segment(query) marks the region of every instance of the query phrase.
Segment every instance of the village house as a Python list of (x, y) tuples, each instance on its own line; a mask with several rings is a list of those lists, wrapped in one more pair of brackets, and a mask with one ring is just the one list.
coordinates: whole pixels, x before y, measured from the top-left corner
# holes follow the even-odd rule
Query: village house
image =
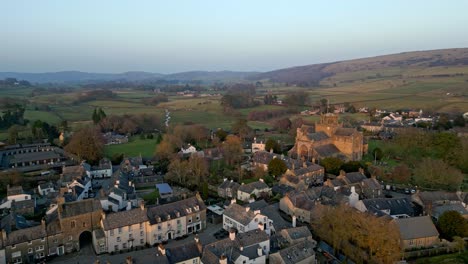
[(62, 187), (67, 188), (66, 192), (62, 192), (67, 201), (79, 201), (89, 197), (88, 196), (91, 189), (91, 183), (92, 185), (91, 179), (87, 174), (84, 166), (82, 165), (64, 167), (59, 181)]
[(226, 178), (225, 177), (222, 184), (218, 186), (218, 193), (219, 197), (226, 198), (230, 198), (230, 199), (238, 197), (237, 196), (237, 192), (240, 185), (239, 183), (232, 181), (234, 180), (229, 180)]
[(434, 224), (429, 216), (419, 216), (421, 217), (399, 218), (394, 220), (398, 227), (400, 232), (402, 246), (405, 250), (409, 250), (415, 248), (424, 248), (431, 247), (435, 245), (439, 242), (439, 234)]
[(4, 230), (1, 230), (1, 242), (0, 243), (4, 249), (6, 263), (34, 263), (45, 258), (48, 251), (46, 240), (47, 236), (45, 226), (45, 221), (42, 221), (41, 224), (36, 226), (12, 231), (8, 233)]
[(190, 198), (167, 204), (150, 207), (147, 208), (147, 213), (149, 221), (147, 242), (152, 245), (177, 238), (185, 235), (194, 233), (206, 228), (206, 207), (198, 192), (195, 197)]
[(265, 143), (263, 141), (257, 142), (256, 136), (254, 139), (254, 142), (252, 142), (251, 151), (251, 153), (255, 153), (259, 151), (265, 151)]
[(107, 178), (111, 177), (113, 172), (112, 169), (112, 164), (110, 160), (106, 158), (102, 158), (99, 162), (97, 166), (92, 166), (86, 163), (81, 164), (85, 168), (87, 175), (91, 178)]
[(309, 165), (304, 162), (302, 166), (298, 168), (293, 167), (292, 169), (287, 169), (279, 183), (291, 186), (297, 188), (300, 186), (307, 188), (311, 185), (317, 186), (323, 184), (325, 172), (323, 167), (317, 164), (309, 164)]
[(142, 202), (140, 208), (108, 214), (102, 214), (101, 225), (103, 231), (106, 239), (104, 247), (101, 245), (95, 245), (96, 251), (100, 253), (109, 252), (117, 252), (120, 250), (130, 249), (134, 247), (141, 247), (146, 245), (147, 241), (147, 233), (148, 219), (146, 210)]
[(195, 153), (197, 152), (197, 150), (194, 145), (193, 147), (190, 143), (182, 147), (181, 148), (181, 149), (179, 153), (183, 155)]
[[(199, 239), (196, 235), (194, 241), (191, 241), (178, 246), (167, 248), (167, 249), (161, 244), (157, 247), (158, 255), (162, 256), (155, 263), (182, 264), (197, 264), (201, 263), (201, 259), (203, 247)], [(165, 260), (163, 258), (167, 258)]]
[(303, 241), (283, 249), (277, 252), (270, 255), (269, 263), (274, 264), (313, 264), (317, 263), (314, 249), (316, 245), (313, 241), (305, 240)]
[(270, 251), (270, 238), (266, 232), (258, 229), (252, 230), (248, 232), (236, 234), (235, 230), (231, 229), (229, 232), (229, 237), (209, 244), (204, 247), (201, 263), (206, 264), (226, 264), (230, 263), (237, 264), (252, 263), (259, 264), (266, 263), (266, 261)]
[(281, 235), (289, 244), (293, 245), (307, 240), (316, 242), (312, 239), (312, 235), (310, 231), (307, 227), (308, 226), (303, 226), (299, 227), (294, 227), (286, 229), (281, 230)]
[(262, 195), (271, 195), (271, 188), (262, 180), (264, 179), (259, 179), (259, 181), (254, 182), (240, 185), (237, 191), (237, 199), (245, 202), (249, 201), (252, 197), (259, 197)]
[[(36, 171), (52, 167), (60, 167), (62, 162), (67, 159), (63, 150), (59, 148), (50, 145), (50, 143), (38, 143), (36, 144), (24, 144), (10, 145), (3, 148), (0, 152), (0, 156), (2, 160), (0, 166), (4, 168), (15, 168), (21, 171)], [(1, 165), (7, 165), (4, 167)]]
[(111, 132), (106, 132), (108, 133), (104, 133), (103, 136), (106, 145), (121, 144), (128, 143), (129, 138), (125, 135), (123, 135)]
[(29, 194), (25, 194), (23, 190), (22, 186), (11, 186), (7, 185), (7, 195), (6, 199), (3, 200), (0, 205), (0, 209), (8, 209), (12, 207), (12, 203), (16, 202), (20, 202), (28, 200), (31, 200), (31, 195)]
[(244, 207), (235, 203), (233, 203), (224, 210), (223, 219), (223, 228), (228, 231), (232, 228), (236, 229), (240, 233), (242, 233), (257, 229), (264, 231), (268, 234), (270, 234), (273, 227), (272, 221), (268, 219), (268, 217), (262, 214), (260, 210), (253, 210), (249, 207)]
[(386, 198), (366, 199), (358, 201), (354, 206), (358, 211), (364, 212), (368, 212), (373, 214), (379, 217), (384, 216), (390, 216), (393, 218), (406, 218), (414, 216), (414, 209), (412, 203), (410, 199), (405, 197), (406, 198)]
[(432, 215), (435, 208), (439, 206), (450, 205), (461, 205), (465, 206), (462, 201), (460, 197), (455, 192), (437, 191), (430, 192), (430, 191), (421, 192), (417, 191), (416, 193), (412, 195), (412, 201), (420, 205), (423, 209), (423, 213), (426, 215)]
[(54, 184), (51, 182), (46, 182), (48, 183), (44, 183), (40, 184), (37, 186), (38, 192), (41, 196), (47, 196), (48, 193), (54, 192), (56, 191), (55, 188)]

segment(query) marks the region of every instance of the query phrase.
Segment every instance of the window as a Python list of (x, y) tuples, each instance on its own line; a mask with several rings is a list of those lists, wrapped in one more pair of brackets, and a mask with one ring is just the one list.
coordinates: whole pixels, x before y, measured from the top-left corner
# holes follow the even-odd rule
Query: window
[(71, 228), (75, 228), (76, 226), (76, 221), (74, 220), (72, 221), (71, 222)]
[(144, 231), (140, 231), (140, 236), (144, 236)]
[(158, 240), (161, 240), (161, 236), (162, 235), (158, 234)]
[(161, 225), (158, 225), (158, 230), (161, 230)]
[(118, 229), (118, 233), (121, 234), (122, 232), (122, 228), (120, 226)]
[(42, 245), (36, 247), (36, 251), (39, 251), (44, 250), (44, 246)]
[(180, 219), (178, 219), (177, 222), (177, 224), (180, 224)]
[(33, 253), (33, 248), (28, 248), (28, 253), (31, 254)]
[(128, 230), (129, 232), (132, 231), (132, 226), (128, 226)]
[(413, 240), (409, 240), (409, 245), (413, 245), (414, 243), (414, 241)]
[(127, 243), (123, 243), (123, 248), (126, 249), (127, 247)]
[(110, 236), (114, 236), (114, 230), (110, 230)]
[(15, 259), (13, 263), (17, 264), (18, 263), (22, 263), (22, 259), (20, 258), (16, 258), (18, 259)]
[(140, 229), (143, 229), (144, 226), (143, 223), (140, 223)]
[(114, 248), (115, 251), (118, 251), (119, 250), (119, 246), (117, 245), (115, 245)]
[(190, 224), (192, 222), (192, 218), (190, 217), (188, 221)]
[(144, 239), (140, 239), (140, 244), (144, 244)]
[(198, 264), (198, 259), (193, 259), (193, 264)]
[(200, 214), (197, 214), (196, 220), (200, 220)]
[(133, 239), (131, 238), (133, 237), (131, 233), (129, 235), (129, 239)]
[(119, 237), (117, 237), (117, 242), (121, 242), (121, 238)]
[(45, 237), (43, 237), (42, 239), (41, 237), (41, 242), (45, 242)]
[(38, 259), (44, 258), (45, 255), (44, 252), (41, 252), (37, 254), (36, 257)]

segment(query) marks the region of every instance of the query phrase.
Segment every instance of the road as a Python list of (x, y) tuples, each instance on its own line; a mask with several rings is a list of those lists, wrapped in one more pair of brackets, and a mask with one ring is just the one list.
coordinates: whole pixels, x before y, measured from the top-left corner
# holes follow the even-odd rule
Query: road
[[(146, 249), (119, 254), (110, 255), (110, 254), (95, 255), (93, 250), (86, 250), (58, 257), (46, 263), (65, 264), (92, 264), (99, 260), (101, 264), (109, 263), (124, 264), (127, 257), (131, 256), (136, 264), (150, 263), (157, 263), (154, 261), (157, 251), (155, 247), (151, 247)], [(216, 224), (216, 225), (208, 223), (207, 228), (202, 233), (198, 234), (200, 241), (204, 245), (214, 242), (217, 239), (212, 235), (222, 228), (222, 224)], [(182, 240), (172, 240), (165, 246), (168, 248), (179, 246), (194, 240), (195, 235), (191, 235)]]

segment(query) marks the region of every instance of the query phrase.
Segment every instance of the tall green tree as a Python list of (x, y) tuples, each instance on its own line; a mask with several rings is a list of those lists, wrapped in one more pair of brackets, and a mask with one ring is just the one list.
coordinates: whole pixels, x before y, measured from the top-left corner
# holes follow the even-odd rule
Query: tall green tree
[(265, 143), (265, 150), (268, 151), (273, 150), (274, 153), (276, 153), (280, 154), (281, 152), (281, 147), (277, 141), (271, 138), (269, 138)]
[(459, 212), (455, 211), (445, 211), (439, 218), (437, 224), (442, 236), (447, 239), (452, 240), (455, 236), (462, 237), (468, 237), (468, 220), (463, 217)]
[(268, 164), (268, 171), (270, 174), (271, 175), (277, 177), (275, 176), (280, 176), (287, 171), (287, 167), (284, 161), (278, 158), (273, 158)]
[(328, 173), (336, 175), (338, 175), (341, 167), (344, 163), (341, 159), (334, 157), (328, 157), (321, 160), (320, 161), (320, 165), (324, 167), (325, 168), (325, 172)]
[(71, 138), (69, 143), (65, 147), (65, 151), (75, 154), (78, 158), (83, 159), (90, 163), (95, 164), (103, 157), (104, 143), (101, 133), (97, 129), (90, 127), (86, 127), (74, 133)]

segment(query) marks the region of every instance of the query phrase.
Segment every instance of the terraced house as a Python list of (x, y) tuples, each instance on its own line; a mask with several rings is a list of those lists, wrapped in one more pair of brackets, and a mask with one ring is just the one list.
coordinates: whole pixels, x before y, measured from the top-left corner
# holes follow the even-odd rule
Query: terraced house
[[(114, 252), (125, 249), (146, 245), (147, 239), (147, 232), (148, 221), (147, 212), (143, 204), (141, 204), (140, 208), (108, 214), (102, 214), (101, 226), (105, 236), (104, 245), (95, 242), (95, 249), (97, 253)], [(96, 231), (94, 235), (96, 236), (101, 231)], [(99, 235), (95, 241), (99, 241)]]
[(46, 236), (45, 221), (42, 221), (41, 225), (13, 231), (8, 233), (4, 230), (1, 231), (0, 245), (4, 246), (5, 254), (5, 259), (6, 263), (33, 263), (42, 259), (46, 256), (48, 248), (47, 249)]
[(149, 222), (147, 231), (148, 233), (147, 242), (151, 245), (186, 235), (198, 232), (206, 227), (206, 207), (202, 199), (198, 193), (196, 196), (169, 204), (150, 207), (147, 210), (147, 214)]

